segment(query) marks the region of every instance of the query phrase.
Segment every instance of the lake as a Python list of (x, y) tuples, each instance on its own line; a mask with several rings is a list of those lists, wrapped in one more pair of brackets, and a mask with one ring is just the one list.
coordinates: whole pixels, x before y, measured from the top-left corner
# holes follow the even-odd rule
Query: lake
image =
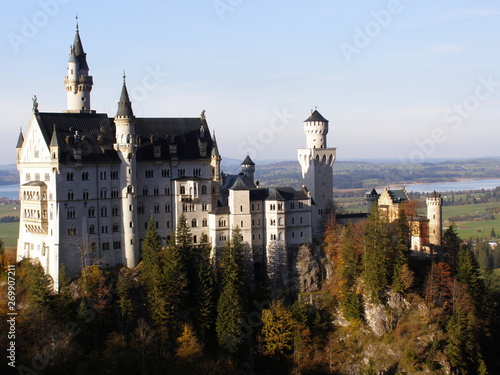
[(5, 197), (5, 198), (14, 199), (19, 199), (19, 186), (18, 184), (14, 184), (12, 185), (0, 185), (0, 198)]
[(489, 189), (493, 189), (500, 185), (500, 179), (473, 179), (469, 180), (465, 180), (453, 182), (444, 182), (430, 183), (414, 184), (406, 185), (406, 190), (410, 192), (416, 192), (427, 193), (435, 191), (439, 192), (450, 191), (455, 191), (476, 190), (483, 189), (487, 190)]

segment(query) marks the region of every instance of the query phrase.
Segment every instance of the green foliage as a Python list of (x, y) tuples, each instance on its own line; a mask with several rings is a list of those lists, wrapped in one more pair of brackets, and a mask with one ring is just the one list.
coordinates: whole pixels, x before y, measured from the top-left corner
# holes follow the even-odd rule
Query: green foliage
[(122, 271), (119, 275), (116, 285), (117, 295), (117, 302), (120, 312), (122, 318), (126, 328), (129, 325), (134, 315), (134, 305), (130, 293), (131, 281), (126, 272)]
[(41, 263), (32, 264), (29, 260), (23, 260), (22, 263), (24, 281), (27, 285), (27, 291), (28, 303), (37, 304), (43, 306), (48, 305), (50, 301), (50, 297), (52, 290), (52, 282), (50, 277), (46, 275)]
[(451, 268), (453, 273), (455, 274), (456, 270), (457, 257), (462, 241), (458, 235), (456, 230), (456, 226), (454, 224), (449, 226), (449, 227), (443, 234), (442, 245), (444, 256), (445, 261), (449, 264)]
[(483, 302), (484, 290), (484, 283), (481, 277), (478, 264), (474, 255), (468, 247), (462, 247), (457, 254), (457, 280), (466, 285), (469, 293), (474, 300), (478, 308), (481, 308)]
[(371, 303), (379, 303), (383, 302), (382, 292), (386, 289), (389, 284), (390, 279), (391, 259), (389, 259), (391, 245), (390, 240), (390, 235), (387, 224), (380, 216), (377, 202), (372, 207), (371, 213), (367, 221), (363, 242), (364, 246), (363, 263), (364, 268), (362, 276), (364, 282), (365, 292), (368, 298)]
[(344, 291), (341, 298), (340, 303), (340, 307), (344, 318), (350, 321), (358, 321), (362, 319), (364, 314), (363, 301), (362, 295), (357, 293), (354, 291)]

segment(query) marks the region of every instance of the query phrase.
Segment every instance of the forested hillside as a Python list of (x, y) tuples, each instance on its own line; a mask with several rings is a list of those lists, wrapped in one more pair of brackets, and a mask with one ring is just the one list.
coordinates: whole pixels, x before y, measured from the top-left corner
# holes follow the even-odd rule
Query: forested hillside
[[(143, 247), (143, 261), (135, 268), (102, 269), (98, 263), (87, 267), (75, 281), (62, 276), (59, 294), (51, 293), (51, 284), (42, 267), (25, 260), (17, 264), (17, 363), (23, 374), (313, 374), (395, 374), (429, 372), (436, 374), (498, 374), (500, 370), (497, 350), (500, 337), (500, 284), (489, 268), (481, 271), (472, 250), (461, 241), (453, 227), (445, 231), (443, 248), (433, 257), (410, 257), (408, 242), (408, 228), (405, 219), (393, 224), (386, 223), (375, 210), (365, 224), (342, 226), (330, 220), (321, 247), (328, 276), (318, 287), (319, 292), (303, 294), (294, 289), (274, 287), (264, 280), (255, 287), (245, 265), (245, 248), (237, 231), (227, 246), (224, 255), (215, 269), (209, 260), (210, 248), (205, 238), (199, 246), (192, 245), (188, 224), (182, 218), (176, 232), (176, 240), (163, 248), (151, 221)], [(5, 287), (5, 265), (13, 263), (1, 252), (2, 281)], [(7, 301), (6, 288), (2, 288), (1, 301)], [(3, 333), (8, 328), (5, 318), (1, 323)], [(5, 316), (7, 307), (2, 304), (0, 312)], [(2, 334), (2, 348), (6, 343), (6, 336)]]

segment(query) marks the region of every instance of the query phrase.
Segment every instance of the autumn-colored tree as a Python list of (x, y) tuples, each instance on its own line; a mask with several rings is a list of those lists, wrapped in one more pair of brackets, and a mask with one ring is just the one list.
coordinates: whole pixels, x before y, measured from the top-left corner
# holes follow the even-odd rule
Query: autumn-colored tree
[(262, 327), (261, 334), (259, 337), (259, 341), (262, 345), (264, 354), (270, 356), (282, 356), (291, 352), (293, 346), (294, 332), (293, 334), (294, 323), (291, 312), (285, 307), (281, 301), (273, 302), (269, 308), (262, 311)]
[(199, 342), (192, 326), (188, 324), (184, 324), (182, 328), (182, 332), (177, 340), (178, 348), (176, 354), (176, 363), (174, 369), (173, 374), (199, 374), (201, 371), (203, 347)]
[(451, 268), (446, 262), (441, 262), (437, 263), (432, 263), (425, 282), (424, 289), (425, 297), (427, 304), (433, 304), (446, 310), (451, 308), (452, 292), (453, 280), (451, 274)]

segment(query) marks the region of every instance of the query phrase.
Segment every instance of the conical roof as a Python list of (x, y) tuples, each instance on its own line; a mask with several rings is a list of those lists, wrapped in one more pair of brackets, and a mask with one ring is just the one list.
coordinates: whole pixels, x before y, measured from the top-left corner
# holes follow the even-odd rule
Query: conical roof
[(22, 132), (22, 130), (20, 130), (20, 132), (17, 143), (16, 148), (21, 148), (24, 142), (24, 138)]
[(50, 147), (58, 147), (58, 145), (56, 129), (55, 125), (54, 125), (51, 139), (50, 143)]
[(217, 140), (216, 142), (215, 130), (212, 137), (213, 143), (213, 144), (211, 152), (211, 156), (220, 156), (220, 154), (218, 149)]
[(241, 165), (255, 165), (255, 164), (252, 160), (249, 155), (247, 155), (243, 162), (242, 161)]
[(86, 55), (84, 51), (79, 32), (78, 27), (77, 28), (74, 43), (73, 45), (74, 53), (79, 63), (79, 68), (82, 69), (88, 70), (89, 68), (86, 61)]
[(323, 117), (317, 110), (314, 110), (311, 114), (311, 116), (303, 122), (328, 122), (328, 120)]
[(120, 100), (118, 104), (117, 117), (132, 117), (134, 116), (126, 85), (125, 79), (125, 75), (123, 84), (122, 89)]

